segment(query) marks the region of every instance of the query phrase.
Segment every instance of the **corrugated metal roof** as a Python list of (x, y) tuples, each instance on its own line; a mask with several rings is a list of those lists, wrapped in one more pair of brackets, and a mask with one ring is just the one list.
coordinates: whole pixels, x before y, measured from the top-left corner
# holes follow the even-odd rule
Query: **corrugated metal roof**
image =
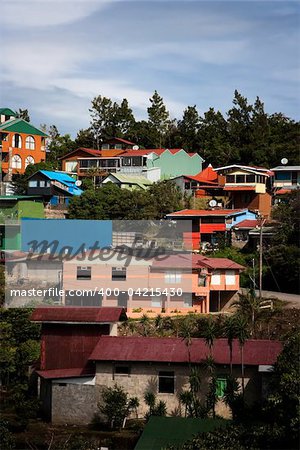
[(19, 118), (20, 119), (14, 119), (7, 121), (0, 125), (0, 130), (3, 131), (7, 131), (11, 132), (22, 133), (32, 135), (39, 135), (45, 137), (49, 136), (48, 135), (24, 120)]
[(273, 171), (300, 171), (300, 166), (277, 166), (277, 167), (270, 169)]
[(171, 255), (162, 260), (158, 260), (154, 259), (152, 266), (155, 268), (172, 268), (177, 269), (184, 268), (188, 269), (204, 267), (215, 269), (223, 268), (226, 269), (234, 269), (241, 270), (245, 268), (243, 266), (227, 258), (212, 258), (201, 255), (191, 254), (178, 254), (176, 255)]
[(35, 372), (41, 377), (47, 379), (66, 378), (77, 377), (81, 377), (94, 376), (95, 372), (96, 371), (91, 368), (86, 369), (78, 368), (73, 368), (69, 369), (63, 369), (43, 370), (39, 370)]
[(42, 170), (38, 170), (40, 171), (36, 172), (27, 179), (31, 179), (33, 177), (38, 173), (40, 173), (47, 177), (49, 179), (53, 181), (57, 181), (59, 182), (68, 188), (68, 192), (72, 195), (76, 195), (75, 196), (83, 194), (83, 190), (76, 186), (75, 182), (77, 181), (65, 172), (54, 171)]
[(30, 320), (36, 322), (54, 322), (89, 323), (106, 323), (117, 322), (126, 319), (126, 314), (124, 309), (119, 307), (62, 307), (37, 307), (32, 313)]
[(0, 115), (12, 116), (16, 117), (17, 113), (15, 112), (9, 108), (0, 108)]
[(246, 219), (237, 224), (234, 228), (246, 228), (250, 229), (254, 228), (259, 225), (259, 221), (258, 220), (254, 220)]
[[(90, 356), (89, 360), (102, 361), (133, 361), (154, 362), (185, 363), (189, 363), (189, 351), (190, 353), (190, 363), (198, 363), (204, 360), (209, 354), (209, 350), (204, 339), (193, 339), (189, 349), (183, 339), (179, 338), (132, 337), (123, 337), (101, 336), (98, 343)], [(282, 344), (278, 341), (262, 340), (247, 340), (244, 346), (244, 365), (274, 364), (282, 348)], [(213, 358), (217, 364), (230, 364), (230, 357), (227, 339), (215, 339), (213, 347)], [(233, 346), (233, 364), (240, 365), (241, 361), (240, 349), (238, 341), (234, 339)]]
[(146, 177), (140, 176), (131, 175), (116, 173), (111, 173), (105, 178), (109, 178), (112, 177), (124, 184), (135, 184), (140, 186), (141, 187), (152, 185), (152, 181), (148, 180)]
[(200, 216), (227, 216), (239, 214), (248, 211), (247, 209), (224, 209), (206, 210), (186, 209), (184, 210), (176, 211), (167, 215), (167, 217), (171, 217), (176, 216), (180, 217), (185, 216), (197, 217)]

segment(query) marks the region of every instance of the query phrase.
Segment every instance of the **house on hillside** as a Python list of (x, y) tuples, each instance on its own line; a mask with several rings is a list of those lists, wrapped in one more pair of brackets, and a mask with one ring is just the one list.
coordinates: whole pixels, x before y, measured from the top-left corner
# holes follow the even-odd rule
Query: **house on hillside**
[(95, 387), (95, 366), (88, 358), (102, 335), (116, 335), (118, 324), (127, 318), (123, 308), (82, 308), (40, 307), (34, 310), (31, 316), (32, 322), (41, 324), (41, 353), (39, 367), (37, 371), (40, 380), (39, 387), (40, 399), (42, 403), (42, 410), (46, 419), (54, 422), (69, 423), (90, 423), (97, 408), (98, 391)]
[(191, 221), (191, 227), (192, 229), (190, 233), (185, 233), (185, 241), (188, 248), (199, 251), (201, 243), (207, 242), (214, 245), (218, 244), (218, 241), (231, 240), (231, 232), (232, 228), (242, 221), (247, 219), (254, 220), (257, 216), (255, 212), (250, 211), (247, 209), (212, 209), (206, 210), (187, 209), (171, 213), (166, 216), (169, 219), (174, 220), (178, 219)]
[(247, 208), (261, 214), (266, 218), (270, 217), (271, 207), (271, 202), (272, 198), (271, 193), (271, 179), (274, 173), (270, 170), (265, 168), (240, 165), (230, 165), (215, 169), (217, 173), (225, 177), (224, 191), (229, 195), (229, 202), (227, 206), (234, 209), (243, 208)]
[(147, 179), (153, 182), (165, 179), (169, 179), (185, 173), (193, 175), (199, 173), (202, 169), (202, 165), (203, 159), (196, 153), (188, 153), (182, 149), (149, 149), (145, 150), (137, 149), (128, 149), (126, 150), (101, 150), (101, 156), (96, 156), (82, 157), (78, 158), (77, 172), (78, 178), (88, 177), (92, 177), (96, 183), (103, 180), (104, 177), (111, 173), (118, 173), (137, 176), (143, 176)]
[(121, 138), (114, 137), (109, 139), (108, 139), (101, 142), (101, 150), (120, 150), (133, 149), (133, 147), (138, 147), (137, 144), (125, 139)]
[[(199, 394), (200, 401), (204, 402), (210, 379), (210, 375), (202, 363), (210, 353), (204, 339), (192, 338), (188, 346), (182, 338), (130, 337), (116, 336), (117, 323), (126, 318), (122, 309), (105, 308), (39, 308), (33, 312), (31, 320), (42, 324), (41, 339), (41, 357), (40, 366), (37, 371), (40, 381), (40, 396), (45, 417), (55, 423), (73, 423), (88, 424), (93, 420), (95, 412), (99, 412), (97, 404), (102, 401), (102, 392), (104, 387), (113, 387), (116, 383), (124, 388), (130, 397), (137, 397), (140, 403), (137, 409), (138, 417), (143, 418), (148, 409), (144, 401), (144, 395), (148, 392), (156, 393), (158, 399), (166, 402), (168, 416), (174, 411), (182, 410), (179, 401), (179, 394), (189, 388), (190, 363), (201, 371), (201, 388)], [(271, 370), (283, 346), (279, 341), (247, 340), (243, 348), (245, 399), (246, 404), (252, 405), (261, 401), (267, 386)], [(234, 341), (231, 361), (227, 339), (215, 339), (212, 352), (215, 361), (217, 382), (216, 392), (218, 399), (216, 410), (218, 415), (229, 417), (230, 413), (223, 400), (231, 363), (234, 375), (241, 384), (241, 355), (239, 343)]]
[(300, 189), (300, 166), (278, 166), (270, 170), (274, 173), (273, 186), (273, 192), (275, 203), (280, 203), (287, 196), (298, 189)]
[(41, 170), (36, 172), (28, 178), (28, 183), (27, 194), (41, 196), (45, 204), (56, 205), (67, 205), (71, 197), (81, 195), (83, 191), (76, 185), (76, 180), (66, 173), (64, 172), (49, 171), (45, 170)]
[(2, 180), (7, 181), (11, 181), (12, 175), (17, 174), (24, 174), (26, 168), (29, 164), (33, 164), (45, 161), (46, 157), (46, 142), (47, 134), (42, 131), (23, 119), (17, 117), (16, 113), (7, 108), (0, 108), (0, 115), (1, 119), (0, 128), (1, 166), (2, 174)]
[[(165, 256), (162, 260), (155, 258), (143, 258), (131, 256), (130, 263), (125, 264), (123, 255), (112, 251), (110, 259), (106, 251), (104, 260), (98, 255), (97, 260), (91, 261), (88, 257), (63, 261), (62, 284), (65, 295), (62, 301), (66, 306), (96, 306), (125, 307), (129, 317), (141, 317), (144, 313), (154, 317), (158, 314), (169, 315), (186, 314), (190, 312), (201, 313), (207, 313), (223, 309), (239, 290), (239, 283), (240, 273), (244, 268), (240, 265), (226, 258), (208, 258), (203, 256), (184, 253)], [(90, 291), (91, 295), (75, 295), (85, 289)], [(95, 289), (98, 293), (97, 297), (93, 295)], [(99, 285), (104, 288), (96, 290)]]

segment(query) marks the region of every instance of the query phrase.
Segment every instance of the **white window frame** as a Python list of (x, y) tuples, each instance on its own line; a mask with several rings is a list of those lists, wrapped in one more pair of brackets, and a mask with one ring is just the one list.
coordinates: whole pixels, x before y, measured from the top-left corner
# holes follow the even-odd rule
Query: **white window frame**
[[(30, 155), (28, 155), (25, 159), (25, 169), (28, 165), (32, 164), (36, 163), (35, 162), (34, 158)], [(29, 159), (30, 161), (30, 162), (28, 161)]]
[(20, 155), (16, 154), (14, 156), (13, 154), (12, 161), (12, 168), (15, 169), (21, 169), (22, 167), (22, 159)]
[(151, 307), (161, 308), (162, 306), (162, 296), (151, 296)]
[(221, 285), (221, 271), (219, 270), (214, 270), (211, 277), (211, 285)]
[[(22, 138), (20, 134), (19, 133), (15, 133), (13, 136), (12, 140), (12, 144), (13, 148), (20, 148), (18, 149), (22, 148)], [(18, 146), (16, 146), (16, 136), (18, 136)]]
[(31, 150), (35, 150), (35, 140), (33, 136), (30, 135), (26, 137), (25, 144), (25, 148)]
[(182, 273), (178, 271), (176, 271), (172, 270), (174, 271), (169, 271), (165, 272), (165, 283), (170, 284), (177, 284), (181, 283)]
[(225, 275), (225, 279), (226, 285), (235, 285), (236, 283), (236, 274), (234, 270), (226, 270)]

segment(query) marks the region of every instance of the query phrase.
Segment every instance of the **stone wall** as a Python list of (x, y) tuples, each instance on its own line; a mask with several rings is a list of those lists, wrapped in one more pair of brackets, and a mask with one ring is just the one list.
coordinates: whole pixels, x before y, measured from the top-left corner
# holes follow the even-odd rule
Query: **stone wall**
[[(140, 404), (138, 411), (138, 416), (142, 418), (149, 409), (143, 400), (144, 396), (147, 391), (156, 392), (158, 400), (162, 400), (166, 402), (168, 414), (177, 411), (180, 406), (178, 397), (181, 392), (189, 388), (189, 369), (187, 365), (173, 364), (133, 363), (126, 365), (130, 367), (130, 375), (122, 375), (114, 373), (114, 367), (125, 365), (127, 363), (117, 364), (106, 363), (97, 363), (96, 376), (96, 385), (103, 385), (111, 387), (116, 383), (124, 388), (130, 397), (138, 397)], [(260, 399), (261, 395), (261, 378), (257, 367), (252, 367), (248, 366), (245, 370), (245, 399), (248, 404), (254, 403)], [(175, 375), (175, 394), (158, 393), (158, 375), (159, 371), (174, 371)], [(204, 402), (209, 380), (206, 372), (202, 369), (201, 390), (200, 397)], [(230, 411), (221, 399), (216, 406), (216, 412), (224, 417), (230, 417)], [(224, 376), (229, 374), (229, 366), (219, 366), (217, 369), (217, 376)], [(234, 367), (233, 374), (237, 378), (241, 385), (240, 371), (240, 367)]]

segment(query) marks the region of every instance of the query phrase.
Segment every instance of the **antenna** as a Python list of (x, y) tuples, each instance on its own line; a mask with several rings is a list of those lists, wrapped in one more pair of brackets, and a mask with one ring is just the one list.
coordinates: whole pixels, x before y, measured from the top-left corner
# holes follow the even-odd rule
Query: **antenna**
[(217, 206), (217, 201), (214, 199), (213, 199), (209, 201), (209, 205), (210, 207), (214, 207)]
[(139, 146), (137, 145), (135, 145), (131, 148), (134, 150), (139, 150)]
[(75, 183), (76, 186), (78, 187), (82, 185), (82, 181), (80, 180), (76, 180)]
[(287, 158), (283, 158), (282, 157), (281, 162), (282, 165), (286, 165), (288, 163), (288, 159)]

